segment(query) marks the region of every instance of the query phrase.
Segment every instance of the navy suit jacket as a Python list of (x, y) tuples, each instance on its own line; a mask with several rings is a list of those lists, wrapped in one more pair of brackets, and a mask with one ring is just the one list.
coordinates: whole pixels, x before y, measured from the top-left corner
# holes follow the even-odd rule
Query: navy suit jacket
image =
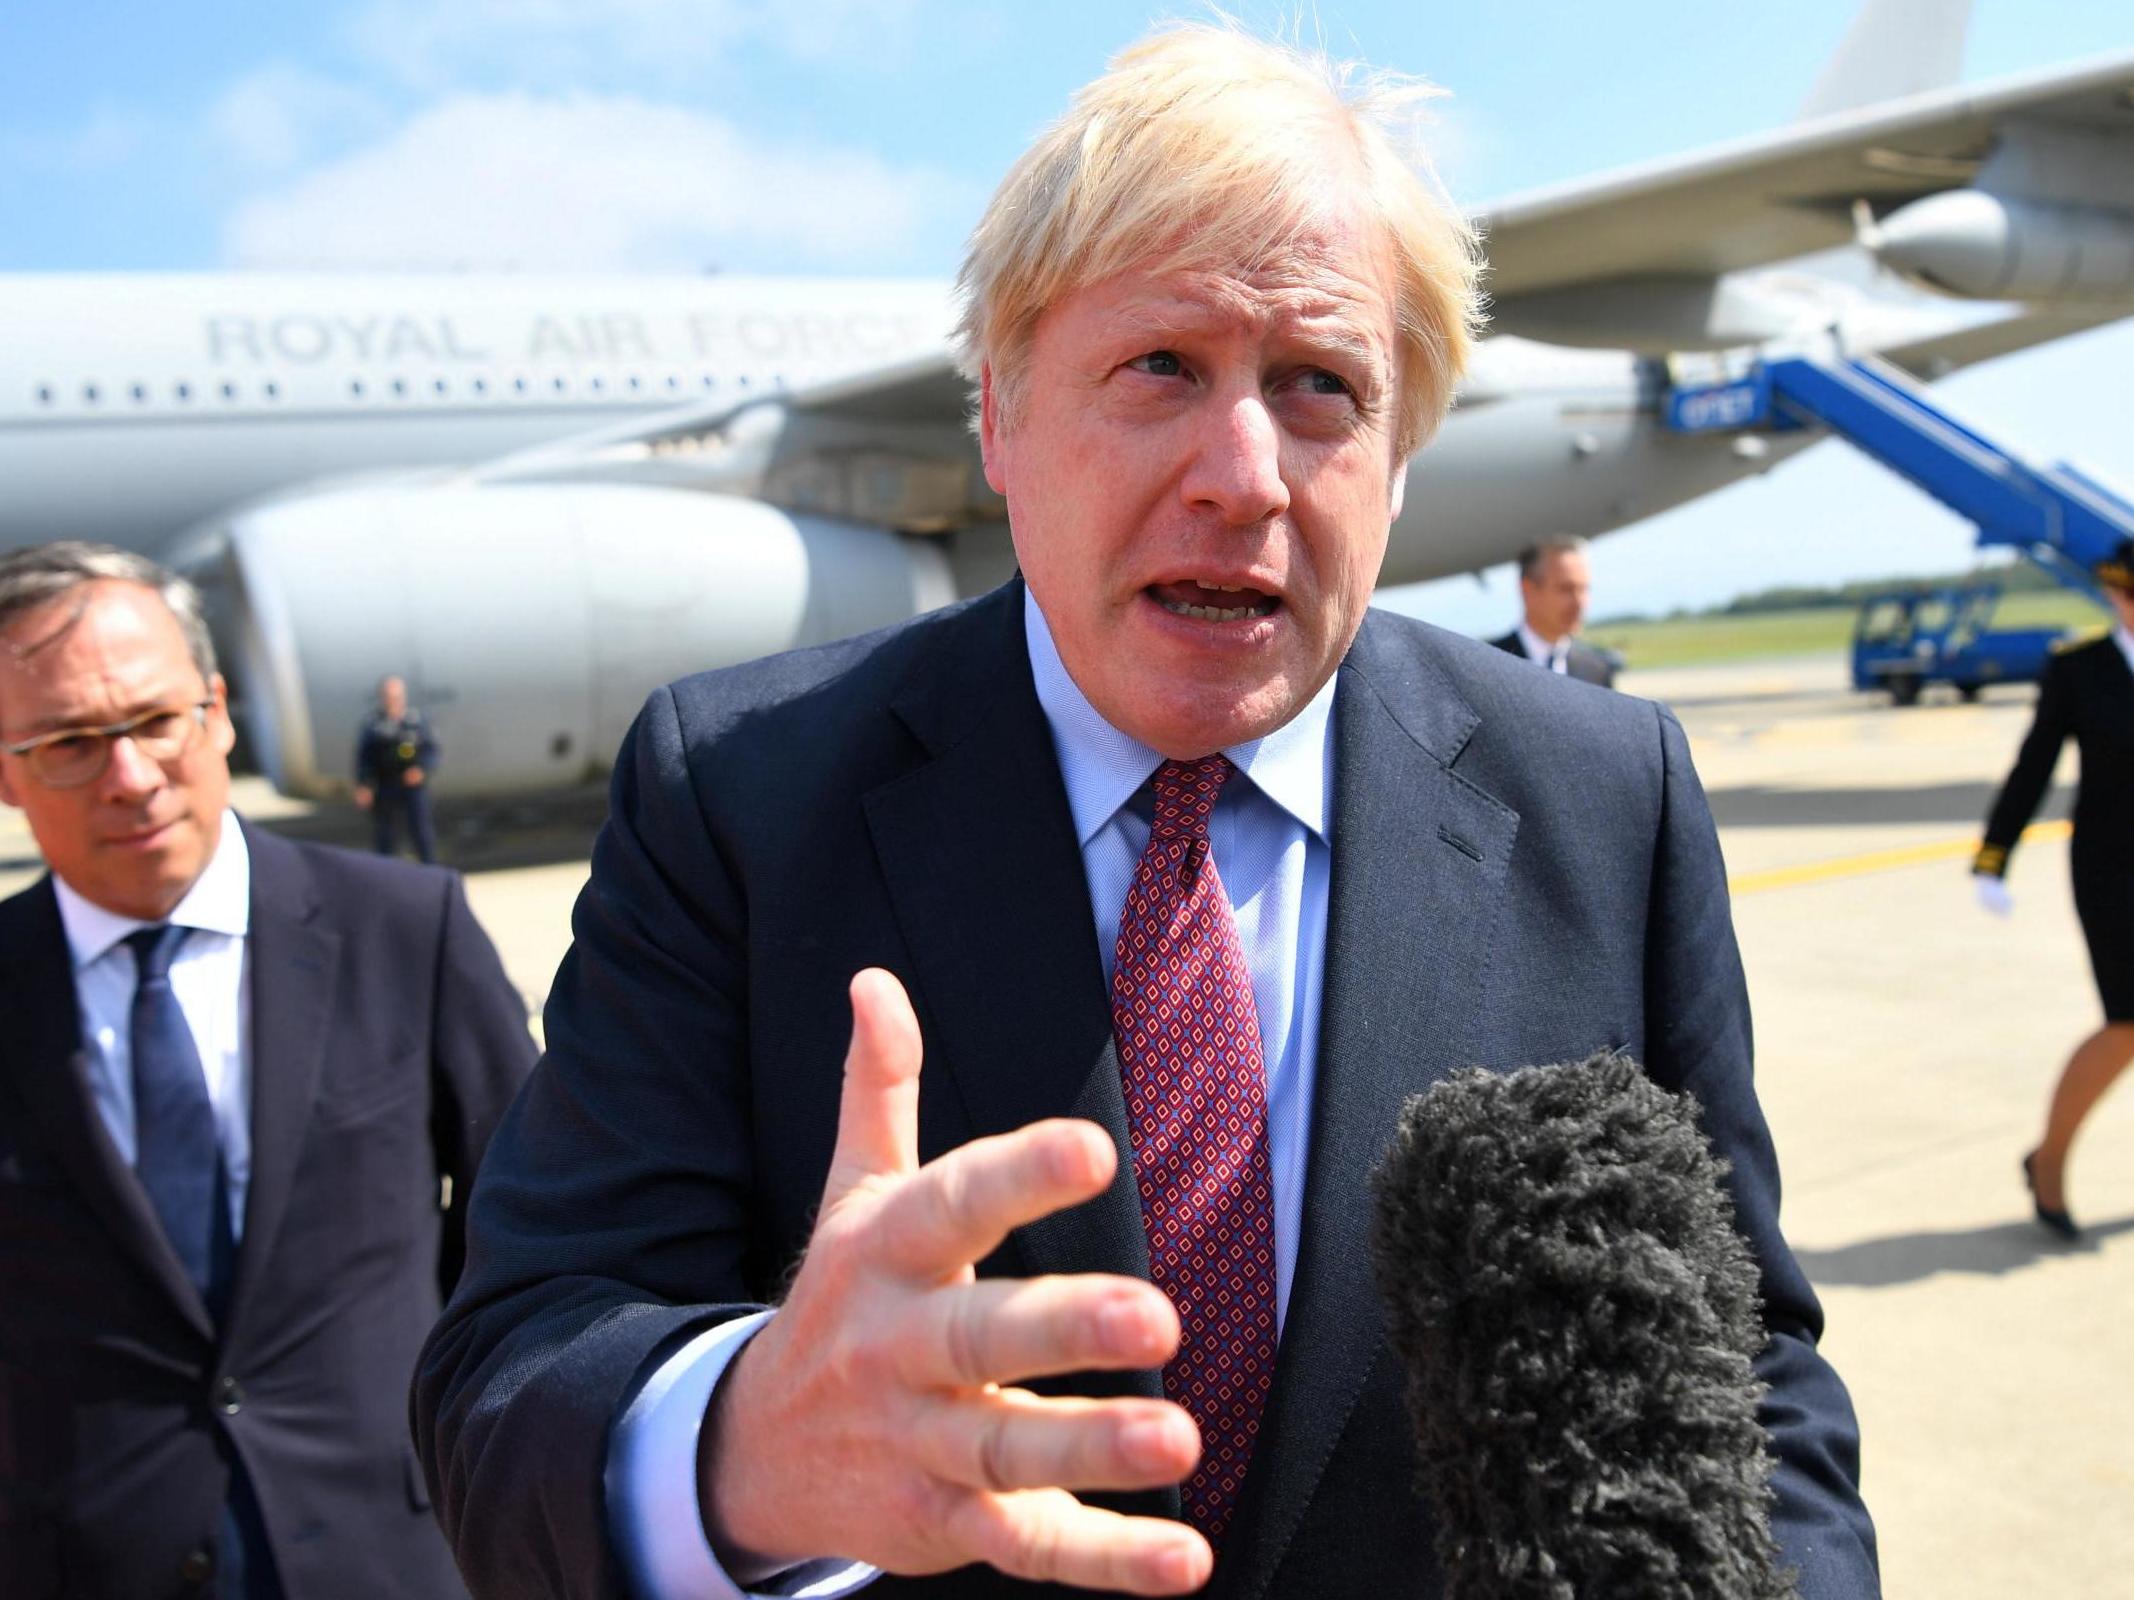
[[(909, 988), (923, 1029), (920, 1157), (1051, 1115), (1080, 1115), (1107, 1127), (1122, 1151), (1118, 1181), (1100, 1198), (1017, 1231), (980, 1272), (1148, 1272), (1119, 1072), (1082, 860), (1023, 642), (1019, 583), (871, 638), (692, 678), (655, 693), (620, 752), (610, 812), (546, 1016), (549, 1052), (495, 1140), (470, 1215), (468, 1272), (425, 1352), (416, 1399), (418, 1437), (469, 1587), (486, 1599), (622, 1593), (599, 1489), (611, 1422), (641, 1372), (695, 1330), (771, 1300), (806, 1243), (834, 1139), (853, 970), (883, 965)], [(1750, 1083), (1749, 1016), (1716, 837), (1678, 725), (1658, 707), (1535, 671), (1488, 646), (1374, 611), (1339, 671), (1328, 950), (1301, 1245), (1265, 1428), (1210, 1590), (1214, 1595), (1438, 1595), (1431, 1508), (1416, 1494), (1399, 1367), (1386, 1342), (1367, 1247), (1371, 1172), (1407, 1098), (1468, 1063), (1507, 1068), (1626, 1047), (1664, 1084), (1698, 1094), (1764, 1277), (1779, 1535), (1810, 1600), (1876, 1593), (1872, 1530), (1856, 1493), (1856, 1429), (1844, 1388), (1816, 1353), (1819, 1307), (1779, 1235), (1774, 1153)], [(932, 1596), (1027, 1592), (990, 1568), (974, 1567), (909, 1586)], [(1059, 1392), (1160, 1394), (1148, 1370), (1032, 1385)], [(1176, 1515), (1176, 1491), (1101, 1501)]]
[(252, 875), (249, 936), (252, 1171), (228, 1314), (219, 1329), (171, 1249), (139, 1183), (110, 1140), (88, 1090), (69, 953), (50, 878), (0, 904), (0, 1590), (10, 1600), (151, 1600), (216, 1591), (199, 1551), (212, 1551), (235, 1451), (249, 1469), (285, 1589), (293, 1600), (462, 1595), (408, 1440), (404, 1394), (418, 1348), (440, 1305), (440, 1275), (456, 1275), (462, 1208), (439, 1210), (441, 1177), (463, 1197), (504, 1107), (533, 1063), (522, 1003), (469, 910), (456, 875), (299, 843), (246, 828)]
[[(1607, 656), (1574, 638), (1566, 652), (1565, 667), (1567, 676), (1603, 687), (1612, 687), (1615, 668)], [(1517, 628), (1509, 633), (1490, 642), (1500, 649), (1532, 664)]]

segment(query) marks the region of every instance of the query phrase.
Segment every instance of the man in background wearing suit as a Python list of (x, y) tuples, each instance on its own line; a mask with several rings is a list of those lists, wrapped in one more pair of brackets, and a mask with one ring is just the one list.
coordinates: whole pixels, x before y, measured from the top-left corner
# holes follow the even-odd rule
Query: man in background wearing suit
[(375, 708), (358, 731), (353, 798), (357, 806), (372, 813), (374, 848), (379, 855), (394, 856), (403, 820), (419, 860), (434, 864), (436, 853), (429, 784), (438, 758), (437, 743), (423, 714), (409, 706), (405, 679), (390, 674), (379, 681)]
[(1556, 673), (1611, 688), (1616, 668), (1608, 656), (1577, 639), (1590, 598), (1591, 580), (1585, 539), (1566, 536), (1542, 541), (1524, 548), (1517, 560), (1523, 613), (1521, 622), (1509, 633), (1491, 642), (1500, 649), (1543, 666)]
[(423, 1355), (416, 1430), (462, 1570), (483, 1600), (850, 1590), (1005, 1597), (1034, 1580), (1153, 1594), (1431, 1596), (1443, 1590), (1368, 1255), (1369, 1179), (1406, 1098), (1457, 1067), (1563, 1060), (1616, 1044), (1699, 1103), (1761, 1273), (1777, 1540), (1811, 1600), (1877, 1592), (1849, 1401), (1817, 1350), (1818, 1306), (1778, 1232), (1775, 1157), (1751, 1087), (1748, 1016), (1715, 834), (1678, 725), (1647, 701), (1565, 692), (1492, 648), (1366, 608), (1415, 451), (1443, 415), (1470, 342), (1477, 261), (1464, 221), (1400, 159), (1386, 130), (1413, 93), (1222, 27), (1182, 27), (1129, 50), (1012, 169), (971, 241), (961, 335), (989, 481), (1004, 495), (1022, 576), (994, 594), (871, 637), (688, 679), (653, 694), (618, 757), (611, 807), (546, 1016), (548, 1053), (499, 1132), (471, 1210), (469, 1271)]
[(463, 1595), (406, 1438), (406, 1377), (459, 1259), (462, 1203), (493, 1128), (532, 1062), (522, 1006), (452, 874), (284, 840), (245, 825), (228, 809), (233, 726), (196, 593), (148, 561), (107, 547), (60, 543), (0, 556), (0, 799), (24, 811), (51, 874), (0, 908), (0, 1589), (10, 1600), (446, 1596)]

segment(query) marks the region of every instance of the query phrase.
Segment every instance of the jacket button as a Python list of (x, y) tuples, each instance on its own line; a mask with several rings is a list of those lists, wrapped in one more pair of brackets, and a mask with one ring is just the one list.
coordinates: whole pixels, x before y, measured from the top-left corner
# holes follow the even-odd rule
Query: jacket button
[(235, 1416), (243, 1409), (245, 1395), (241, 1385), (235, 1378), (226, 1376), (219, 1381), (216, 1394), (216, 1403), (226, 1415)]
[(194, 1586), (203, 1586), (213, 1577), (215, 1568), (214, 1556), (205, 1547), (197, 1547), (185, 1555), (180, 1565), (179, 1576), (184, 1583)]

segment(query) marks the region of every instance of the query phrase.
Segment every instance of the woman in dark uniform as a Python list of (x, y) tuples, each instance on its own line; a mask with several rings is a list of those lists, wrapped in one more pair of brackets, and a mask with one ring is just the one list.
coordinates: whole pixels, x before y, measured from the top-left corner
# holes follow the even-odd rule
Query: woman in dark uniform
[(2066, 1206), (2064, 1179), (2069, 1150), (2084, 1118), (2134, 1056), (2134, 539), (2095, 570), (2117, 615), (2117, 625), (2108, 636), (2055, 654), (2043, 675), (2033, 725), (1991, 813), (1974, 867), (1982, 902), (2005, 915), (2009, 901), (2002, 881), (2010, 853), (2045, 792), (2064, 741), (2072, 735), (2080, 750), (2080, 778), (2071, 851), (2074, 896), (2104, 1008), (2105, 1024), (2075, 1047), (2053, 1092), (2042, 1142), (2021, 1163), (2039, 1222), (2067, 1239), (2080, 1237)]

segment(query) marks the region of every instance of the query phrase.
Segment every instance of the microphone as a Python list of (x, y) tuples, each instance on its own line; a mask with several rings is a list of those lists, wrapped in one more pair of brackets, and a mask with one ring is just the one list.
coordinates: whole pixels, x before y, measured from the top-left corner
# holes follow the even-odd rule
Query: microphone
[(1734, 1225), (1720, 1162), (1697, 1127), (1693, 1101), (1655, 1086), (1628, 1055), (1606, 1052), (1579, 1063), (1455, 1074), (1409, 1102), (1373, 1183), (1376, 1203), (1372, 1249), (1418, 1446), (1418, 1486), (1440, 1515), (1436, 1550), (1453, 1600), (1791, 1600), (1794, 1573), (1780, 1570), (1769, 1524), (1771, 1459), (1756, 1408), (1764, 1389), (1751, 1364), (1763, 1344), (1756, 1265)]

